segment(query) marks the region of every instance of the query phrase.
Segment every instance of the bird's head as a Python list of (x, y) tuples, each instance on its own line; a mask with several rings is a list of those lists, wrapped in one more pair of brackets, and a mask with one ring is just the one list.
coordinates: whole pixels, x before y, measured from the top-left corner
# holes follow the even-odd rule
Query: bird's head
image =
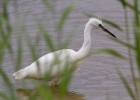
[(103, 30), (105, 32), (116, 38), (116, 36), (110, 32), (110, 31), (106, 29), (102, 23), (102, 21), (96, 18), (90, 18), (88, 23), (91, 27), (92, 25), (92, 28)]

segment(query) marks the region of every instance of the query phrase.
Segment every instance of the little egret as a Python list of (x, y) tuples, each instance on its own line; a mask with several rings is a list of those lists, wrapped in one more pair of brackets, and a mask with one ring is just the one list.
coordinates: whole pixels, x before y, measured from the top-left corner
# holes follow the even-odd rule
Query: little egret
[[(116, 36), (112, 34), (109, 30), (107, 30), (99, 19), (94, 18), (90, 18), (88, 22), (85, 26), (84, 35), (84, 41), (82, 47), (77, 52), (71, 49), (65, 49), (50, 53), (47, 54), (43, 56), (36, 61), (34, 62), (30, 65), (25, 68), (18, 71), (13, 74), (16, 80), (29, 78), (30, 79), (44, 79), (48, 73), (50, 78), (49, 78), (52, 82), (52, 84), (58, 84), (57, 82), (66, 74), (62, 74), (67, 70), (74, 69), (72, 70), (73, 72), (77, 69), (82, 65), (84, 61), (89, 52), (91, 45), (91, 39), (90, 35), (91, 29), (98, 29), (102, 30), (116, 38)], [(75, 65), (72, 63), (76, 62), (77, 60), (77, 62)], [(56, 62), (58, 63), (53, 63)], [(82, 59), (83, 57), (84, 59)], [(68, 62), (70, 63), (67, 63)], [(67, 67), (69, 68), (66, 68)]]

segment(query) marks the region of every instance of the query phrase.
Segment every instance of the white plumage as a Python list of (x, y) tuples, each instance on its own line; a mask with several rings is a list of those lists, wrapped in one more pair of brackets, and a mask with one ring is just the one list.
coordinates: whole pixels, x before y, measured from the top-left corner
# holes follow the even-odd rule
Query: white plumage
[[(84, 61), (86, 59), (84, 59), (88, 54), (90, 49), (91, 43), (91, 41), (90, 32), (92, 28), (100, 29), (108, 33), (114, 37), (116, 38), (116, 36), (111, 33), (111, 32), (104, 28), (103, 24), (102, 23), (99, 19), (93, 18), (91, 18), (88, 22), (85, 27), (84, 34), (84, 42), (80, 50), (78, 51), (77, 52), (71, 49), (65, 49), (50, 53), (47, 54), (43, 56), (36, 61), (34, 62), (30, 65), (14, 73), (13, 75), (17, 80), (20, 79), (28, 78), (43, 79), (45, 78), (46, 74), (49, 74), (50, 78), (50, 80), (57, 79), (58, 79), (62, 77), (62, 76), (66, 70), (70, 70), (74, 71), (80, 67)], [(38, 67), (37, 63), (38, 61), (39, 65)], [(57, 82), (59, 80), (55, 81)], [(54, 84), (56, 84), (55, 82)]]

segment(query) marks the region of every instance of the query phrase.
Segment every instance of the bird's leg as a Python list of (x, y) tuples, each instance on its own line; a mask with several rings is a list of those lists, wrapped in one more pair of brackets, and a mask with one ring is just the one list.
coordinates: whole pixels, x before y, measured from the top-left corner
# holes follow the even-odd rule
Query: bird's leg
[(51, 86), (58, 86), (60, 83), (60, 79), (58, 78), (54, 78), (52, 81)]

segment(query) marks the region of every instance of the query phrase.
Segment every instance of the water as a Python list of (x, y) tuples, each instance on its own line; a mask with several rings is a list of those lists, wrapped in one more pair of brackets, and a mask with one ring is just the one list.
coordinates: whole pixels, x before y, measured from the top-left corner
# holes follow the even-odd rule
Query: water
[[(98, 55), (94, 55), (86, 60), (83, 66), (74, 75), (68, 91), (67, 92), (67, 100), (105, 100), (108, 94), (111, 100), (131, 100), (127, 93), (122, 83), (117, 74), (116, 68), (119, 68), (127, 79), (132, 85), (131, 79), (131, 75), (128, 61), (122, 60), (106, 54), (102, 54)], [(25, 37), (25, 33), (29, 33), (31, 40), (36, 44), (38, 54), (41, 58), (44, 54), (51, 52), (46, 47), (46, 45), (38, 30), (36, 23), (36, 19), (40, 19), (47, 29), (52, 37), (57, 46), (58, 41), (58, 37), (55, 32), (55, 22), (57, 22), (61, 14), (65, 7), (69, 4), (71, 0), (58, 0), (60, 1), (53, 0), (51, 1), (56, 10), (56, 15), (54, 16), (50, 13), (48, 11), (45, 7), (41, 2), (41, 0), (12, 0), (9, 5), (9, 10), (11, 21), (15, 27), (19, 27), (19, 30), (15, 30), (15, 34), (12, 38), (11, 43), (14, 50), (13, 58), (15, 58), (17, 54), (16, 55), (17, 38), (18, 36), (22, 37), (23, 47), (23, 56), (22, 67), (27, 66), (32, 63), (31, 54), (26, 42)], [(83, 40), (83, 34), (84, 26), (87, 22), (89, 18), (84, 14), (88, 13), (99, 16), (117, 23), (120, 27), (124, 29), (125, 24), (124, 23), (124, 19), (123, 10), (121, 6), (117, 0), (105, 0), (107, 1), (99, 0), (80, 0), (75, 6), (67, 21), (63, 30), (62, 35), (61, 33), (62, 42), (68, 37), (74, 28), (76, 34), (75, 34), (73, 39), (69, 47), (69, 48), (73, 49), (77, 51), (82, 46)], [(119, 51), (124, 54), (122, 55), (127, 55), (127, 49), (109, 39), (109, 35), (105, 33), (98, 30), (92, 30), (91, 36), (92, 38), (91, 52), (101, 48), (112, 48)], [(21, 100), (25, 100), (30, 96), (26, 94), (26, 91), (33, 93), (37, 90), (29, 82), (29, 86), (32, 88), (26, 89), (22, 88), (21, 81), (16, 82), (13, 76), (15, 64), (8, 53), (5, 58), (5, 62), (4, 63), (3, 68), (11, 80), (14, 85), (14, 89), (16, 93), (20, 96)], [(120, 39), (125, 41), (125, 35), (119, 31), (105, 24), (106, 28), (108, 29)], [(128, 13), (129, 15), (129, 21), (132, 22), (132, 13), (129, 9)], [(0, 84), (0, 91), (6, 91), (3, 84)], [(25, 25), (26, 31), (23, 32), (23, 25)], [(133, 37), (131, 33), (131, 37), (130, 39), (133, 44)], [(56, 97), (57, 99), (57, 92), (55, 92)], [(130, 1), (132, 0), (127, 0)], [(131, 32), (131, 27), (130, 30)]]
[[(16, 92), (18, 96), (20, 99), (21, 100), (28, 100), (30, 96), (31, 97), (32, 96), (36, 98), (36, 100), (41, 100), (41, 97), (37, 91), (36, 88), (32, 89), (22, 89), (20, 88), (16, 90)], [(71, 91), (67, 91), (65, 95), (66, 95), (65, 98), (65, 100), (85, 100), (84, 95), (74, 91), (69, 92)], [(58, 100), (59, 97), (60, 99), (60, 95), (58, 90), (60, 89), (57, 87), (50, 87), (54, 98), (54, 100)]]

